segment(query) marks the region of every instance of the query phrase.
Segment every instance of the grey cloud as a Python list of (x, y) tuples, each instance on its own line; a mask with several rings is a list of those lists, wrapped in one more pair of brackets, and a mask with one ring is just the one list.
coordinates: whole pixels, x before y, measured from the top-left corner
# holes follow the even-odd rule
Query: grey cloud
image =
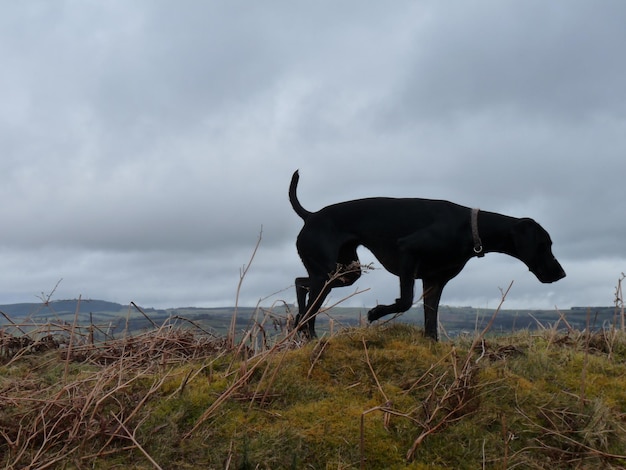
[(547, 4), (535, 1), (522, 3), (500, 2), (458, 3), (444, 12), (438, 9), (422, 27), (415, 30), (413, 59), (402, 82), (397, 103), (406, 115), (424, 119), (447, 119), (493, 110), (499, 113), (518, 112), (532, 118), (548, 116), (558, 120), (587, 119), (599, 113), (623, 118), (626, 111), (622, 86), (626, 73), (616, 54), (616, 46), (626, 41), (626, 34), (621, 21), (626, 13), (626, 8), (621, 2), (604, 2), (601, 6), (584, 2)]
[[(59, 296), (87, 295), (158, 306), (231, 304), (240, 266), (246, 263), (262, 226), (264, 238), (241, 295), (247, 305), (274, 293), (290, 302), (296, 299), (290, 284), (303, 270), (293, 244), (302, 221), (291, 211), (286, 192), (292, 171), (301, 168), (300, 199), (310, 211), (341, 200), (378, 195), (440, 198), (513, 215), (533, 217), (549, 230), (568, 277), (551, 287), (542, 286), (517, 261), (494, 257), (469, 266), (446, 290), (444, 302), (494, 304), (499, 288), (516, 279), (509, 303), (540, 306), (606, 303), (626, 258), (622, 237), (626, 227), (621, 211), (624, 140), (624, 64), (619, 59), (624, 38), (622, 2), (497, 2), (418, 2), (383, 4), (205, 2), (182, 6), (163, 1), (88, 3), (34, 1), (7, 7), (0, 21), (0, 100), (1, 231), (0, 243), (0, 300), (30, 298), (62, 278)], [(372, 289), (350, 301), (359, 307), (396, 298), (397, 279), (378, 271), (359, 280), (359, 287)], [(364, 250), (363, 261), (373, 261)]]

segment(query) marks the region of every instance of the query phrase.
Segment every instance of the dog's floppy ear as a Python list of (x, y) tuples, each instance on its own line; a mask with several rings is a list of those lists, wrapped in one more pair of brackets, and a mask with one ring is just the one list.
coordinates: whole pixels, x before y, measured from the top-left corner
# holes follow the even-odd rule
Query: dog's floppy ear
[(535, 249), (537, 242), (538, 230), (539, 224), (530, 218), (522, 218), (511, 227), (511, 234), (516, 252), (520, 260), (527, 264), (529, 268), (536, 253)]

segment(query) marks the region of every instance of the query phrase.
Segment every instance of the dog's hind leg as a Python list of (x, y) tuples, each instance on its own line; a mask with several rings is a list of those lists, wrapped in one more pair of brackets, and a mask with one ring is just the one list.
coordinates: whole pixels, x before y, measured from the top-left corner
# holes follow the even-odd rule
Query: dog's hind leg
[[(320, 256), (312, 261), (308, 258), (309, 263), (305, 263), (311, 276), (298, 278), (295, 280), (299, 311), (296, 319), (296, 325), (301, 328), (304, 335), (310, 338), (316, 337), (315, 328), (315, 318), (324, 301), (332, 289), (336, 287), (343, 287), (351, 285), (361, 276), (361, 269), (354, 245), (345, 245), (340, 248), (338, 255), (333, 257), (326, 257), (327, 261), (325, 267), (319, 262)], [(335, 263), (331, 264), (331, 259), (337, 259)], [(310, 273), (324, 273), (323, 275)]]
[(296, 279), (296, 286), (298, 299), (299, 309), (296, 319), (296, 325), (308, 339), (317, 337), (315, 330), (315, 322), (316, 316), (320, 308), (331, 289), (330, 283), (321, 279), (301, 278)]
[(307, 277), (299, 277), (295, 279), (296, 297), (297, 295), (298, 313), (295, 320), (296, 326), (300, 324), (301, 317), (306, 313), (307, 303), (307, 299), (310, 288), (310, 279)]

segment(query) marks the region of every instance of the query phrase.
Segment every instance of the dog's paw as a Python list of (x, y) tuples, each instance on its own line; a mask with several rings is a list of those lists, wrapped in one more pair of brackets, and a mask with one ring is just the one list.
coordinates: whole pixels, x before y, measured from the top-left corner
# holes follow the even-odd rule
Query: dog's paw
[(383, 310), (381, 305), (378, 305), (370, 310), (367, 315), (368, 322), (371, 323), (377, 320), (383, 316), (385, 314), (381, 311)]

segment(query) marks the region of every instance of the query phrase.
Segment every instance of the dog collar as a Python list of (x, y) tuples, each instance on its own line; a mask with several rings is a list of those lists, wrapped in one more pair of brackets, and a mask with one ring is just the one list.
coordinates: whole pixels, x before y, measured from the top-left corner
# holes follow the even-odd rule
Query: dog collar
[(471, 212), (471, 226), (472, 234), (474, 245), (473, 249), (475, 254), (479, 257), (483, 257), (484, 255), (483, 247), (482, 242), (479, 235), (478, 228), (478, 221), (477, 221), (479, 209), (474, 207)]

